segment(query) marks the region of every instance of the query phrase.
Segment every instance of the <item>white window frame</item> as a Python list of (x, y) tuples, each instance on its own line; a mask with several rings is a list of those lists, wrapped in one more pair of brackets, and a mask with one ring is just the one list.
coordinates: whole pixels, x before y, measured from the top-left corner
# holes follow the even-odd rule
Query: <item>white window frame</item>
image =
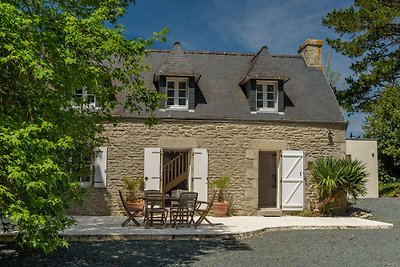
[[(257, 80), (256, 85), (256, 104), (257, 112), (278, 112), (278, 83), (279, 82), (275, 81)], [(266, 96), (272, 92), (267, 92), (268, 86), (273, 86), (274, 90), (273, 91), (273, 99), (274, 107), (272, 108), (268, 107), (268, 102), (272, 101)], [(258, 107), (258, 102), (260, 101), (258, 98), (258, 86), (261, 85), (262, 87), (262, 93), (263, 97), (262, 102), (263, 103), (262, 107)]]
[(82, 168), (88, 169), (89, 173), (85, 174), (87, 175), (81, 176), (79, 178), (81, 188), (82, 187), (91, 187), (93, 186), (94, 176), (94, 170), (95, 172), (94, 165), (95, 167), (94, 157), (93, 153), (91, 153), (89, 161), (83, 161)]
[[(166, 83), (165, 92), (167, 96), (167, 98), (165, 104), (165, 108), (167, 109), (188, 110), (189, 96), (189, 92), (188, 88), (189, 84), (189, 79), (187, 78), (181, 78), (167, 77), (166, 79)], [(179, 105), (179, 90), (183, 90), (179, 88), (179, 82), (184, 82), (186, 83), (185, 94), (185, 105)], [(168, 105), (168, 90), (169, 90), (168, 86), (168, 82), (174, 82), (174, 97), (173, 95), (174, 100), (174, 104), (172, 105)]]
[(88, 103), (83, 105), (84, 106), (79, 106), (75, 103), (74, 102), (74, 107), (77, 108), (84, 108), (95, 109), (99, 109), (99, 107), (96, 101), (96, 98), (94, 94), (88, 92), (88, 90), (84, 89), (82, 89), (82, 93), (75, 92), (75, 98), (82, 98), (84, 101), (85, 102), (87, 101), (88, 97), (93, 97), (93, 101), (92, 101)]

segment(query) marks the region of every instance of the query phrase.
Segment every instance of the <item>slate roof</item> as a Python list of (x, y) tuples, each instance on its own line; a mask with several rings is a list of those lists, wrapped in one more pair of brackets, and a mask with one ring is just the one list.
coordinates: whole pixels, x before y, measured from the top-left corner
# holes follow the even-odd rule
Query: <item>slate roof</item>
[[(336, 99), (322, 71), (315, 68), (308, 68), (300, 55), (277, 55), (269, 54), (267, 48), (263, 48), (256, 54), (251, 54), (216, 52), (184, 51), (175, 46), (175, 50), (153, 50), (144, 62), (152, 68), (143, 75), (147, 88), (156, 90), (154, 81), (156, 76), (160, 74), (160, 69), (163, 74), (170, 72), (171, 76), (177, 70), (181, 70), (183, 75), (201, 75), (196, 87), (196, 104), (194, 112), (171, 110), (155, 112), (156, 117), (161, 118), (221, 120), (268, 121), (289, 121), (345, 123)], [(248, 100), (240, 85), (245, 78), (257, 76), (270, 77), (280, 76), (285, 82), (284, 86), (285, 98), (285, 110), (283, 114), (273, 113), (263, 113), (251, 114)], [(138, 115), (117, 108), (114, 114), (126, 117), (146, 117), (145, 113)]]

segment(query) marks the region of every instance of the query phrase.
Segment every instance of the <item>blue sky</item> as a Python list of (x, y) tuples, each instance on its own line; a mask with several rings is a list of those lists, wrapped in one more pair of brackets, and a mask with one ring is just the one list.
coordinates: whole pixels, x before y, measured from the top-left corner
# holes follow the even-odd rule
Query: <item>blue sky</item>
[[(130, 7), (127, 14), (120, 21), (127, 29), (129, 37), (148, 37), (165, 27), (169, 29), (166, 43), (154, 43), (153, 49), (171, 49), (174, 42), (179, 41), (185, 50), (219, 51), (234, 52), (257, 52), (262, 46), (266, 45), (272, 54), (296, 54), (299, 46), (308, 38), (325, 40), (327, 36), (334, 37), (335, 33), (322, 25), (321, 18), (334, 9), (347, 8), (354, 2), (349, 0), (215, 0), (188, 1), (182, 0), (137, 0), (136, 4)], [(339, 85), (344, 88), (343, 79), (352, 74), (348, 68), (350, 60), (336, 53), (325, 43), (323, 49), (323, 55), (332, 54), (332, 70), (340, 72), (342, 79)], [(347, 135), (351, 132), (356, 136), (361, 134), (362, 115), (356, 114), (346, 118), (350, 123), (348, 128)]]

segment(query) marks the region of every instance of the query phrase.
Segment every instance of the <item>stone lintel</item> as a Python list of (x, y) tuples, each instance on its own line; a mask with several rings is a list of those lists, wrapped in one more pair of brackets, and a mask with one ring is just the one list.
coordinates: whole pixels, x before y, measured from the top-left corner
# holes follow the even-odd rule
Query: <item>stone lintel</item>
[(197, 139), (193, 138), (179, 137), (160, 137), (158, 140), (158, 146), (162, 148), (168, 148), (179, 149), (179, 148), (183, 149), (192, 148), (196, 148), (197, 146)]
[(289, 147), (287, 141), (281, 140), (251, 140), (251, 147), (252, 149), (261, 150), (275, 151), (280, 150), (285, 150), (289, 149)]

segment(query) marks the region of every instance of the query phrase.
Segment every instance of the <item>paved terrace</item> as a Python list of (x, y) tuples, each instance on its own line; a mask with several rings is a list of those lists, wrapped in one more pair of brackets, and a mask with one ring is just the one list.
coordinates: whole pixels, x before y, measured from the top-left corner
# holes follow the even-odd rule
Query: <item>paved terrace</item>
[[(130, 222), (127, 227), (121, 227), (121, 223), (125, 220), (126, 217), (120, 216), (102, 216), (98, 217), (86, 216), (76, 216), (77, 224), (64, 231), (62, 235), (72, 241), (118, 240), (162, 240), (185, 239), (233, 238), (244, 238), (267, 231), (299, 230), (316, 229), (388, 229), (393, 227), (393, 224), (370, 220), (352, 217), (304, 217), (294, 216), (272, 217), (250, 216), (214, 217), (207, 217), (217, 225), (213, 226), (204, 223), (197, 227), (197, 229), (192, 226), (190, 228), (184, 227), (174, 228), (170, 225), (166, 228), (154, 228), (146, 229), (142, 224), (139, 228)], [(137, 218), (140, 223), (142, 218)]]
[[(214, 226), (204, 223), (197, 227), (197, 229), (192, 226), (175, 228), (170, 225), (166, 228), (152, 228), (146, 229), (143, 224), (139, 227), (130, 222), (127, 227), (121, 227), (122, 222), (127, 218), (123, 216), (75, 216), (77, 223), (60, 234), (68, 240), (73, 241), (138, 240), (179, 240), (202, 239), (220, 238), (224, 239), (237, 238), (246, 238), (267, 231), (301, 230), (330, 229), (390, 229), (394, 224), (377, 221), (352, 217), (305, 217), (293, 216), (273, 217), (251, 216), (213, 217), (207, 217), (216, 225)], [(9, 240), (16, 233), (6, 234), (0, 232), (0, 240)], [(140, 217), (136, 219), (141, 223), (143, 219)]]

